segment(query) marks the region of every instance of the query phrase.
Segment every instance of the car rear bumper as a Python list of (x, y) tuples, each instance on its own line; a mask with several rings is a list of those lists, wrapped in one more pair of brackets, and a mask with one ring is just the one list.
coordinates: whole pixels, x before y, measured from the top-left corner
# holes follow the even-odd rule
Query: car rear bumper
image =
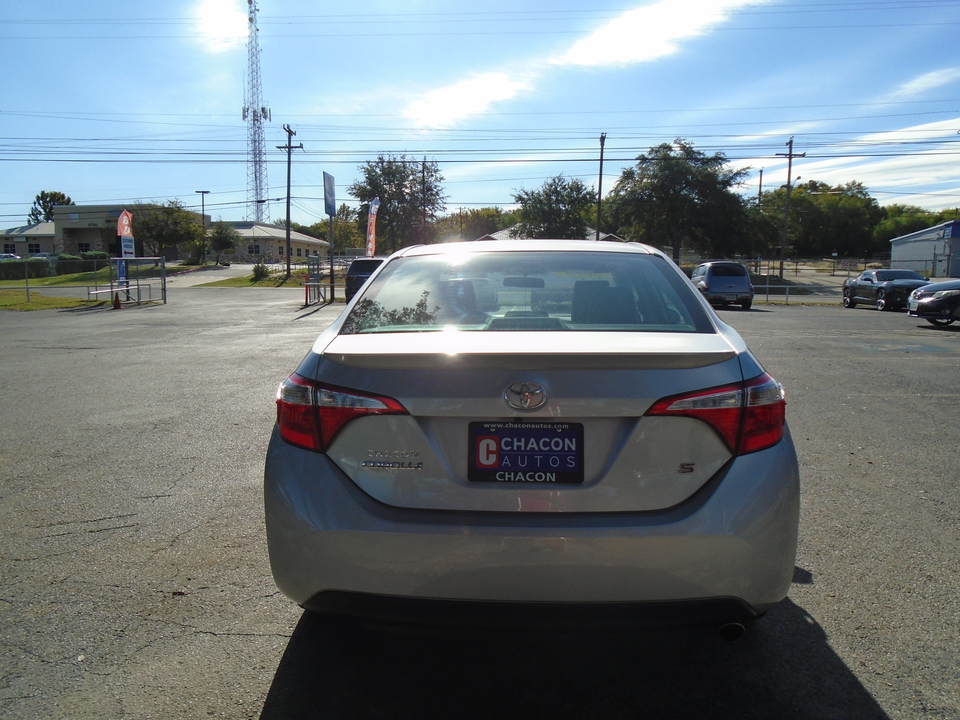
[(537, 514), (428, 511), (401, 509), (379, 503), (362, 492), (324, 455), (299, 449), (282, 442), (274, 431), (265, 468), (265, 510), (270, 559), (276, 583), (283, 593), (303, 606), (319, 610), (373, 614), (409, 609), (415, 599), (423, 606), (446, 604), (491, 608), (500, 603), (551, 607), (555, 610), (601, 605), (609, 609), (643, 606), (655, 617), (667, 607), (718, 610), (722, 614), (739, 607), (738, 616), (763, 613), (785, 597), (793, 576), (799, 513), (799, 482), (796, 457), (789, 434), (774, 448), (734, 459), (690, 500), (671, 510), (657, 513)]
[(739, 293), (707, 292), (703, 294), (706, 300), (711, 303), (718, 303), (725, 302), (734, 303), (751, 302), (754, 297), (754, 293)]

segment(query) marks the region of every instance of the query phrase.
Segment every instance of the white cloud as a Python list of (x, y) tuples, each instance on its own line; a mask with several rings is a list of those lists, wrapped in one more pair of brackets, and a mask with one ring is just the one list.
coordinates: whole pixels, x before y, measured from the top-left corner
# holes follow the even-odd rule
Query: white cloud
[(241, 10), (236, 0), (204, 0), (196, 7), (195, 16), (197, 24), (195, 29), (204, 48), (208, 51), (214, 53), (224, 52), (245, 44), (248, 37), (248, 17), (246, 12)]
[(530, 78), (513, 76), (498, 72), (489, 72), (452, 85), (427, 92), (421, 98), (410, 103), (403, 112), (403, 116), (421, 126), (434, 128), (448, 127), (465, 118), (486, 111), (493, 103), (510, 99), (530, 87)]
[(591, 66), (624, 65), (649, 61), (676, 53), (679, 49), (679, 41), (703, 35), (711, 28), (729, 19), (731, 11), (749, 5), (761, 4), (762, 0), (731, 0), (725, 3), (714, 0), (661, 0), (655, 3), (626, 12), (604, 25), (573, 45), (570, 49), (552, 60), (555, 64), (566, 65)]
[(889, 96), (887, 100), (901, 100), (921, 95), (954, 82), (960, 79), (960, 68), (947, 68), (929, 72), (903, 84)]
[[(809, 157), (793, 162), (794, 179), (801, 175), (805, 180), (815, 180), (838, 186), (854, 180), (861, 182), (881, 204), (898, 203), (915, 204), (928, 209), (939, 209), (956, 206), (958, 195), (952, 192), (957, 180), (954, 146), (960, 117), (888, 131), (865, 134), (844, 142), (839, 142), (811, 153)], [(765, 165), (764, 188), (776, 187), (785, 182), (786, 162), (779, 157), (774, 161), (768, 156), (742, 161), (739, 165), (752, 165), (754, 170)], [(759, 177), (753, 176), (746, 187), (755, 187)], [(816, 158), (817, 154), (830, 154), (838, 157)], [(911, 148), (911, 143), (925, 143)], [(795, 146), (796, 152), (803, 146)]]
[[(651, 4), (626, 12), (575, 43), (567, 50), (547, 60), (548, 64), (559, 66), (594, 66), (623, 65), (653, 60), (677, 52), (680, 41), (705, 34), (713, 27), (729, 19), (732, 11), (746, 6), (763, 4), (774, 0), (660, 0)], [(478, 75), (470, 79), (428, 92), (421, 98), (410, 103), (403, 112), (404, 116), (421, 126), (434, 128), (451, 126), (462, 120), (485, 111), (494, 103), (508, 100), (531, 88), (544, 66), (544, 62), (533, 60), (526, 62), (523, 73), (490, 72)]]

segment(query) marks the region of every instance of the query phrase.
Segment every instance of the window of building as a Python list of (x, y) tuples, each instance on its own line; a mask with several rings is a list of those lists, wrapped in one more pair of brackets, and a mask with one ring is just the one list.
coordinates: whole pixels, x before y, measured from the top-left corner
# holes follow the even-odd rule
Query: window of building
[(33, 254), (41, 252), (41, 247), (40, 243), (28, 243), (28, 253)]
[(248, 246), (248, 255), (260, 255), (261, 251), (260, 250), (260, 244), (252, 244)]
[(84, 253), (91, 252), (91, 243), (87, 242), (77, 242), (77, 249), (79, 253)]
[(15, 243), (3, 243), (3, 252), (10, 254), (15, 254)]
[(284, 246), (282, 245), (278, 245), (278, 253), (280, 257), (283, 257), (284, 253)]
[(296, 255), (297, 253), (297, 257), (302, 257), (302, 248), (298, 247), (297, 250)]

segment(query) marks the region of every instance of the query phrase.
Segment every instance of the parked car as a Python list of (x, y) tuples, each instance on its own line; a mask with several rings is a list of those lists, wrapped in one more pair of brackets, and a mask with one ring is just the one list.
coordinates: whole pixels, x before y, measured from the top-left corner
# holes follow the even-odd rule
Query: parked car
[(940, 326), (948, 326), (960, 318), (960, 280), (950, 280), (925, 285), (913, 291), (910, 295), (908, 302), (908, 312), (910, 316), (923, 318), (932, 324)]
[(559, 239), (411, 246), (390, 257), (341, 316), (320, 334), (300, 365), (277, 389), (277, 420), (264, 463), (266, 533), (274, 578), (281, 591), (303, 607), (320, 613), (424, 622), (575, 623), (574, 618), (616, 625), (659, 623), (678, 618), (715, 623), (730, 638), (786, 597), (793, 576), (798, 527), (799, 481), (797, 458), (786, 422), (783, 387), (764, 370), (737, 333), (723, 322), (669, 257), (645, 245)]
[(866, 270), (855, 278), (848, 278), (844, 283), (842, 291), (842, 303), (845, 308), (855, 308), (858, 303), (868, 303), (874, 305), (880, 311), (906, 308), (908, 295), (915, 289), (929, 283), (929, 279), (912, 270), (894, 269), (880, 270)]
[(21, 259), (20, 256), (13, 253), (0, 253), (0, 260), (14, 260)]
[(385, 258), (379, 257), (359, 257), (352, 260), (345, 274), (345, 295), (347, 302), (353, 297), (364, 283), (383, 262)]
[(740, 304), (744, 310), (751, 308), (754, 297), (754, 288), (750, 280), (748, 269), (741, 263), (726, 261), (714, 261), (701, 264), (693, 270), (691, 277), (693, 283), (710, 303), (724, 306), (729, 303)]

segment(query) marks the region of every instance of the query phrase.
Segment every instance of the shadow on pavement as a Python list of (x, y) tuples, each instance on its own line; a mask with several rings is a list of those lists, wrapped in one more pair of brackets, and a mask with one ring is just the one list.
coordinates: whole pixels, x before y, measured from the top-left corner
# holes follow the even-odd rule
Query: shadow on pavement
[(261, 715), (261, 720), (413, 717), (420, 718), (521, 718), (527, 719), (697, 718), (857, 720), (888, 718), (851, 671), (831, 649), (822, 629), (806, 612), (788, 599), (747, 631), (745, 639), (726, 644), (708, 630), (600, 632), (402, 632), (351, 626), (305, 613), (297, 625), (275, 675)]

